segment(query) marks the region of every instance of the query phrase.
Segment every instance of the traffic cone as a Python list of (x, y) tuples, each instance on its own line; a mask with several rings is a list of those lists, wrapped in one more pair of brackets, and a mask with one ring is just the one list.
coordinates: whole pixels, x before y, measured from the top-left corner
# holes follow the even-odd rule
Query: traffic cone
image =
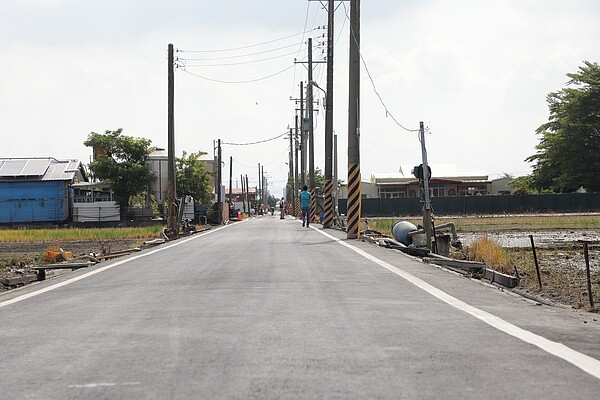
[(238, 211), (238, 221), (242, 221), (243, 220), (241, 212)]

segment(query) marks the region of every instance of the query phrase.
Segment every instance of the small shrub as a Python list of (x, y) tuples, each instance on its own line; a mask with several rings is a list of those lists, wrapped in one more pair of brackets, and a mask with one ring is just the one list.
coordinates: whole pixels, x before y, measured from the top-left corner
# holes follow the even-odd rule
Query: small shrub
[(499, 271), (508, 274), (513, 274), (514, 271), (512, 265), (511, 258), (507, 251), (501, 247), (501, 245), (495, 241), (487, 237), (482, 237), (473, 242), (473, 243), (465, 248), (466, 255), (469, 260), (482, 262)]

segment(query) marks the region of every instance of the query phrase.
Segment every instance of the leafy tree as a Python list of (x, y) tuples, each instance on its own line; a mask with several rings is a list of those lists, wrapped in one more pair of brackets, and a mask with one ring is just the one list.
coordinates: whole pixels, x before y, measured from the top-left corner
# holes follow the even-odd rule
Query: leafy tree
[(91, 132), (83, 145), (92, 147), (94, 152), (94, 160), (88, 165), (93, 177), (102, 181), (111, 182), (116, 201), (121, 206), (121, 216), (129, 205), (130, 198), (146, 191), (149, 183), (154, 177), (149, 168), (148, 155), (153, 150), (150, 139), (136, 138), (122, 135), (122, 128), (115, 131), (106, 130), (104, 134)]
[(200, 160), (200, 157), (206, 153), (202, 152), (192, 153), (188, 155), (184, 150), (181, 158), (176, 158), (176, 171), (177, 195), (181, 196), (186, 192), (191, 194), (197, 203), (207, 204), (212, 201), (211, 190), (209, 183), (210, 172), (205, 169), (206, 163)]
[(535, 192), (535, 188), (533, 187), (532, 176), (524, 176), (515, 178), (508, 182), (507, 186), (511, 189), (513, 189), (515, 194), (530, 194)]
[(570, 79), (567, 83), (568, 87), (547, 96), (550, 114), (549, 121), (538, 128), (536, 134), (543, 136), (536, 148), (538, 152), (525, 160), (534, 163), (532, 178), (533, 187), (540, 191), (547, 189), (557, 192), (572, 192), (582, 186), (589, 191), (600, 191), (600, 66), (596, 63), (584, 61), (584, 65), (579, 67), (578, 73), (566, 74)]
[(279, 199), (277, 198), (273, 195), (269, 194), (266, 200), (269, 207), (275, 207)]

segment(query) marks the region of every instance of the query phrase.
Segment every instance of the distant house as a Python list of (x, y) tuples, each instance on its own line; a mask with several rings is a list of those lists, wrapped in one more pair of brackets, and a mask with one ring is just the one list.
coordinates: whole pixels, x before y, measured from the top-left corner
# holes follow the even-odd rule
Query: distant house
[[(166, 149), (158, 148), (148, 155), (150, 170), (155, 174), (155, 179), (151, 182), (149, 192), (156, 200), (156, 201), (160, 208), (167, 199), (168, 181), (168, 153)], [(199, 156), (199, 160), (205, 163), (205, 171), (209, 172), (209, 191), (214, 192), (215, 182), (214, 173), (215, 163), (214, 158), (206, 154)]]
[[(430, 190), (433, 197), (444, 197), (482, 195), (490, 194), (491, 190), (491, 183), (486, 173), (479, 170), (472, 170), (458, 171), (454, 165), (444, 164), (430, 166), (432, 175), (429, 184)], [(373, 174), (370, 182), (377, 186), (378, 193), (380, 198), (413, 197), (419, 197), (419, 180), (413, 176), (411, 171), (413, 167), (409, 166), (402, 166), (398, 173), (386, 174)]]
[(71, 185), (73, 193), (72, 200), (72, 218), (73, 222), (99, 222), (120, 221), (120, 207), (113, 198), (113, 194), (110, 183), (104, 182), (79, 182)]
[[(361, 181), (361, 196), (364, 200), (364, 198), (378, 198), (378, 188), (374, 183), (366, 181)], [(343, 199), (347, 199), (348, 195), (347, 194), (348, 189), (347, 188), (347, 184), (341, 184), (338, 189), (338, 198)]]
[(68, 220), (70, 216), (70, 184), (87, 181), (83, 166), (79, 161), (75, 160), (60, 161), (53, 158), (0, 158), (0, 223), (60, 222)]

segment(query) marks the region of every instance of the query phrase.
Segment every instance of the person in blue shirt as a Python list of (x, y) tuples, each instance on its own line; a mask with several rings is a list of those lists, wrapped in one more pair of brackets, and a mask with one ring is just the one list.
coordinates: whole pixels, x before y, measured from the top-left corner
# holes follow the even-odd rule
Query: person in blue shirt
[(309, 227), (310, 221), (311, 195), (306, 185), (304, 185), (299, 195), (301, 206), (303, 226)]

